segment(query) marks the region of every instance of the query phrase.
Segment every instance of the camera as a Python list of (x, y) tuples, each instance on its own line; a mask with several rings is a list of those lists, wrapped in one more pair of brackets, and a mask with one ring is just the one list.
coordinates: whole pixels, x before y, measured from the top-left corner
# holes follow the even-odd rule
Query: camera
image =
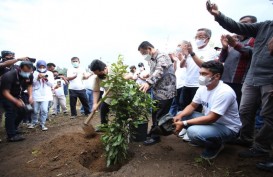
[(28, 58), (29, 61), (33, 63), (37, 62), (36, 61), (36, 58)]
[(58, 75), (57, 77), (56, 75), (55, 80), (60, 79), (61, 79)]
[(31, 113), (35, 110), (33, 108), (30, 104), (26, 104), (24, 108), (25, 112), (30, 113)]

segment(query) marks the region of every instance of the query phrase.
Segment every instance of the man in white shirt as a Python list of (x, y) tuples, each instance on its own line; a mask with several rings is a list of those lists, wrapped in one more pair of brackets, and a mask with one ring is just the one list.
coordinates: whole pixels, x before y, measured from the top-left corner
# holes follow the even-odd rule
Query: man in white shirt
[[(185, 44), (188, 48), (188, 50), (183, 54), (187, 57), (185, 59), (185, 63), (184, 67), (186, 67), (187, 77), (186, 76), (185, 86), (183, 90), (183, 108), (190, 104), (196, 92), (196, 91), (199, 87), (198, 80), (199, 74), (199, 70), (202, 63), (203, 62), (209, 61), (211, 60), (215, 60), (217, 57), (216, 51), (207, 44), (209, 43), (211, 36), (211, 30), (206, 28), (200, 28), (202, 29), (198, 29), (195, 38), (197, 49), (195, 49), (196, 54), (193, 51), (189, 42), (183, 41), (181, 44), (182, 49)], [(200, 106), (197, 110), (199, 112), (203, 111), (202, 110)], [(198, 59), (199, 61), (198, 63), (195, 59), (198, 55)]]
[(178, 46), (175, 53), (170, 53), (169, 55), (173, 62), (174, 66), (175, 73), (176, 79), (176, 87), (177, 93), (174, 99), (170, 109), (170, 113), (174, 116), (179, 112), (182, 110), (182, 106), (183, 100), (182, 102), (183, 96), (182, 92), (184, 85), (185, 87), (186, 69), (185, 67), (181, 67), (181, 64), (182, 58), (179, 56), (182, 55), (182, 50), (180, 45), (178, 45)]
[(86, 91), (83, 82), (84, 79), (88, 79), (91, 75), (92, 74), (88, 74), (78, 65), (80, 65), (80, 61), (78, 57), (74, 57), (71, 59), (71, 63), (73, 67), (74, 68), (69, 68), (67, 72), (67, 80), (70, 82), (69, 87), (70, 108), (71, 112), (71, 119), (72, 119), (76, 118), (77, 114), (76, 108), (77, 98), (79, 98), (82, 105), (83, 105), (84, 109), (84, 114), (87, 115), (90, 113), (90, 110), (86, 95)]
[[(201, 157), (207, 160), (215, 158), (224, 147), (224, 143), (236, 139), (241, 126), (235, 92), (227, 85), (220, 81), (223, 71), (223, 66), (220, 62), (214, 61), (209, 61), (203, 63), (200, 70), (199, 83), (201, 86), (197, 91), (190, 105), (187, 106), (184, 110), (174, 117), (174, 121), (176, 126), (176, 133), (179, 133), (183, 128), (187, 128), (187, 132), (190, 139), (192, 143), (206, 148), (202, 153)], [(199, 113), (195, 111), (199, 105), (202, 105), (204, 110), (204, 114)]]

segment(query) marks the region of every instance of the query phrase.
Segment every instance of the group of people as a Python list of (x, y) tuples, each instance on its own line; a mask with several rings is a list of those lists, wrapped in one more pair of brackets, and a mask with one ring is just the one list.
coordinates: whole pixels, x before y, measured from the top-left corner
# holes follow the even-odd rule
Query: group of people
[[(139, 45), (138, 50), (150, 67), (150, 72), (146, 71), (143, 62), (139, 63), (139, 72), (135, 66), (130, 66), (130, 73), (123, 77), (127, 79), (134, 79), (140, 86), (139, 90), (152, 95), (152, 99), (156, 100), (156, 109), (152, 111), (152, 129), (158, 126), (159, 119), (169, 113), (173, 115), (173, 120), (175, 128), (174, 133), (181, 137), (191, 145), (204, 147), (201, 157), (206, 160), (215, 159), (227, 143), (241, 145), (249, 148), (238, 155), (243, 158), (268, 157), (272, 151), (273, 139), (273, 35), (273, 21), (258, 22), (256, 17), (248, 15), (241, 18), (236, 22), (219, 11), (217, 5), (206, 2), (207, 10), (212, 14), (219, 25), (234, 34), (223, 35), (220, 40), (222, 45), (215, 49), (211, 48), (209, 44), (212, 34), (211, 30), (206, 28), (197, 29), (195, 39), (196, 47), (193, 47), (189, 41), (183, 41), (177, 45), (176, 51), (166, 54), (158, 50), (149, 41), (144, 41)], [(6, 119), (6, 130), (9, 141), (18, 141), (23, 139), (17, 132), (17, 127), (23, 118), (21, 112), (28, 112), (27, 104), (33, 104), (34, 111), (31, 115), (31, 124), (29, 128), (34, 128), (38, 123), (38, 116), (40, 116), (40, 123), (42, 130), (47, 130), (46, 124), (50, 102), (53, 101), (53, 115), (58, 114), (58, 107), (61, 106), (63, 113), (67, 114), (64, 85), (68, 85), (70, 102), (71, 118), (75, 119), (77, 115), (76, 104), (78, 97), (82, 104), (81, 114), (87, 115), (98, 108), (98, 102), (104, 89), (106, 92), (109, 88), (102, 88), (101, 83), (112, 70), (102, 60), (93, 60), (89, 66), (90, 73), (81, 69), (79, 58), (75, 57), (71, 59), (72, 68), (68, 69), (66, 77), (47, 67), (46, 62), (41, 60), (36, 62), (36, 70), (33, 72), (33, 64), (26, 58), (13, 59), (15, 54), (11, 52), (6, 55), (2, 53), (2, 60), (0, 64), (1, 72), (1, 90), (0, 95), (2, 108), (4, 108)], [(107, 117), (111, 103), (111, 99), (106, 99), (99, 108), (101, 123), (105, 125), (108, 121)], [(152, 145), (160, 142), (160, 135), (149, 131), (144, 145)], [(272, 158), (267, 161), (256, 164), (258, 168), (273, 171), (273, 162)], [(255, 131), (255, 120), (264, 123), (259, 126), (259, 130)], [(18, 68), (13, 67), (17, 61), (22, 61)], [(27, 92), (27, 96), (22, 96)]]

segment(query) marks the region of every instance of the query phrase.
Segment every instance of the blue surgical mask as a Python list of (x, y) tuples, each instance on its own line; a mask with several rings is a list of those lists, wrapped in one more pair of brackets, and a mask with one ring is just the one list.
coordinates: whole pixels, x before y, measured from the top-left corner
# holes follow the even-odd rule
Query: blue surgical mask
[(29, 78), (29, 77), (31, 73), (27, 72), (21, 71), (20, 70), (19, 75), (24, 78)]
[(78, 68), (79, 66), (79, 62), (72, 62), (72, 66), (75, 68)]

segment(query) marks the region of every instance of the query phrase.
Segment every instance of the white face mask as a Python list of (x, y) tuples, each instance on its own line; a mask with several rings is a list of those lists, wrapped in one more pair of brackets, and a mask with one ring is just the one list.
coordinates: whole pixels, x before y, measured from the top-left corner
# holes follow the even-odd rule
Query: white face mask
[(213, 79), (205, 76), (200, 75), (199, 78), (199, 84), (202, 86), (206, 86), (210, 84), (211, 84), (212, 80)]
[(206, 39), (196, 39), (195, 41), (198, 48), (203, 46), (207, 43), (205, 43)]
[(46, 72), (46, 69), (44, 68), (42, 69), (38, 69), (38, 71), (42, 73)]
[(177, 53), (181, 53), (182, 51), (181, 47), (177, 47), (176, 50)]
[(147, 55), (143, 55), (144, 59), (144, 60), (149, 61), (150, 61), (152, 57), (151, 56), (150, 54), (145, 54)]

